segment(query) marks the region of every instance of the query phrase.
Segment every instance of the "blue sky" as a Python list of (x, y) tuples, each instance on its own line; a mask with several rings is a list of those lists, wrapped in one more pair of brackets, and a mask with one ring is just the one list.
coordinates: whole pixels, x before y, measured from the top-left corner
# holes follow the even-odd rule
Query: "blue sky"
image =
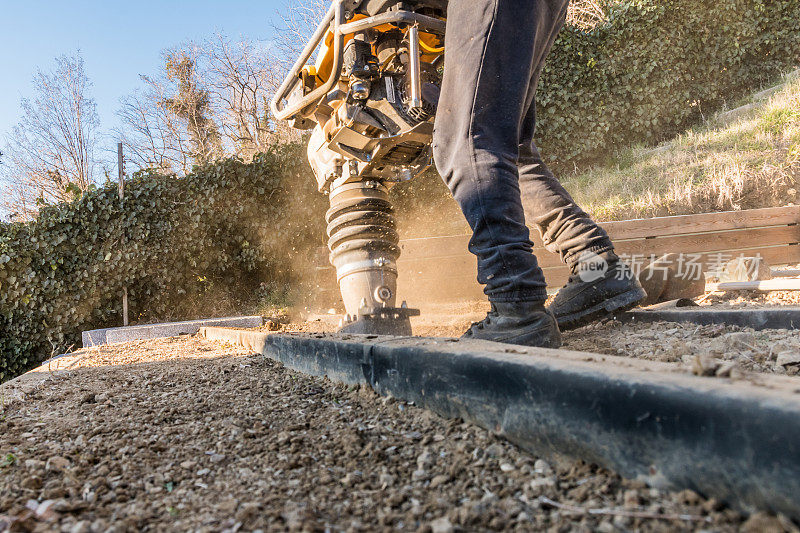
[(101, 132), (110, 132), (118, 123), (115, 115), (120, 97), (130, 93), (140, 84), (138, 74), (152, 74), (158, 70), (161, 59), (161, 50), (191, 39), (201, 39), (219, 30), (232, 37), (244, 36), (268, 42), (272, 33), (272, 25), (280, 9), (286, 6), (285, 0), (244, 1), (240, 0), (130, 0), (126, 1), (54, 0), (0, 0), (0, 142), (20, 118), (20, 97), (33, 95), (31, 80), (37, 69), (50, 70), (54, 67), (54, 58), (62, 54), (71, 54), (80, 49), (88, 76), (93, 84), (92, 93), (97, 103)]

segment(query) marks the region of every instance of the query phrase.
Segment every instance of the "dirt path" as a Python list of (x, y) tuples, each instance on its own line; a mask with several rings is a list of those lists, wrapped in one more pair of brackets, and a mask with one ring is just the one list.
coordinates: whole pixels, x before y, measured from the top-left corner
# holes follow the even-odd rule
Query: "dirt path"
[[(199, 339), (185, 337), (112, 346), (80, 354), (69, 371), (59, 371), (43, 382), (27, 381), (3, 407), (0, 429), (0, 526), (22, 531), (200, 531), (303, 530), (356, 531), (391, 530), (420, 531), (495, 530), (612, 531), (737, 530), (743, 517), (690, 491), (675, 493), (650, 489), (593, 466), (576, 463), (553, 472), (552, 467), (481, 430), (458, 421), (447, 421), (416, 407), (292, 372), (270, 361)], [(749, 531), (780, 531), (792, 525), (778, 518), (758, 514), (745, 525)], [(697, 516), (692, 520), (636, 517), (636, 513)], [(596, 514), (582, 514), (588, 509), (603, 510)]]

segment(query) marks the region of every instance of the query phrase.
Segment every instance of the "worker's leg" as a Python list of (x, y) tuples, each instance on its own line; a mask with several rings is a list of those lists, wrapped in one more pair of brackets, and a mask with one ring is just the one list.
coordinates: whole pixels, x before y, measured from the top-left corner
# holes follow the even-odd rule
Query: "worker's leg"
[(527, 221), (538, 229), (546, 248), (551, 252), (560, 254), (563, 261), (572, 266), (588, 251), (599, 255), (613, 257), (613, 244), (604, 230), (599, 226), (578, 206), (545, 164), (534, 144), (530, 141), (521, 145), (519, 170), (523, 204)]
[(548, 250), (560, 254), (563, 261), (573, 265), (584, 252), (594, 252), (601, 255), (614, 249), (605, 231), (596, 224), (573, 200), (542, 160), (534, 142), (536, 119), (535, 95), (539, 77), (545, 60), (566, 17), (567, 0), (553, 3), (559, 5), (560, 12), (553, 11), (554, 19), (551, 24), (552, 29), (547, 38), (538, 40), (533, 59), (534, 63), (525, 103), (525, 112), (520, 129), (520, 143), (518, 164), (523, 205), (527, 221), (537, 227)]
[(545, 300), (546, 296), (544, 277), (532, 252), (532, 245), (522, 206), (517, 165), (519, 145), (519, 125), (524, 114), (537, 37), (542, 31), (548, 32), (542, 13), (547, 13), (549, 3), (529, 0), (451, 0), (449, 4), (444, 76), (437, 114), (434, 138), (434, 152), (437, 168), (459, 204), (473, 232), (469, 250), (478, 257), (478, 277), (491, 301)]
[(544, 163), (534, 142), (536, 114), (535, 93), (542, 67), (558, 30), (563, 24), (563, 18), (553, 25), (556, 29), (549, 42), (535, 52), (535, 62), (526, 102), (526, 113), (521, 126), (519, 166), (520, 185), (527, 220), (538, 228), (547, 249), (558, 254), (573, 269), (569, 281), (559, 292), (549, 307), (557, 318), (560, 329), (565, 330), (583, 325), (612, 312), (630, 308), (645, 297), (645, 292), (627, 265), (620, 261), (614, 252), (612, 243), (605, 231), (599, 226), (577, 205)]
[(534, 255), (522, 205), (517, 167), (520, 125), (526, 110), (526, 102), (538, 41), (550, 34), (553, 18), (551, 11), (554, 5), (561, 6), (566, 1), (506, 0), (449, 0), (444, 79), (437, 113), (434, 152), (437, 167), (461, 208), (473, 232), (469, 247), (478, 259), (478, 279), (492, 303), (492, 311), (485, 320), (474, 325), (466, 336), (538, 346), (559, 346), (560, 337), (554, 318), (542, 307), (546, 297), (545, 280)]

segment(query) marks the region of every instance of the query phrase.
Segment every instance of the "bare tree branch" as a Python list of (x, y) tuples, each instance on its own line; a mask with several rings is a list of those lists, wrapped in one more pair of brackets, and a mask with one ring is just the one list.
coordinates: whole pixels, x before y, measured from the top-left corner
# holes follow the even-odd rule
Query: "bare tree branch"
[(34, 78), (35, 96), (31, 99), (24, 98), (21, 103), (23, 117), (7, 139), (5, 163), (0, 171), (5, 193), (0, 203), (4, 208), (25, 218), (35, 216), (37, 204), (70, 201), (76, 193), (87, 190), (94, 182), (98, 163), (94, 156), (97, 143), (97, 131), (99, 124), (94, 100), (89, 95), (90, 83), (85, 73), (83, 61), (78, 52), (75, 56), (61, 56), (56, 59), (56, 69), (52, 72), (39, 71)]
[(191, 42), (165, 52), (164, 70), (153, 77), (143, 76), (144, 88), (122, 99), (118, 114), (125, 126), (117, 133), (123, 140), (133, 161), (141, 167), (184, 175), (192, 165), (218, 157), (235, 155), (248, 160), (278, 140), (296, 139), (299, 134), (284, 124), (278, 124), (270, 118), (268, 102), (282, 79), (282, 67), (269, 48), (251, 40), (233, 41), (220, 33), (197, 44)]

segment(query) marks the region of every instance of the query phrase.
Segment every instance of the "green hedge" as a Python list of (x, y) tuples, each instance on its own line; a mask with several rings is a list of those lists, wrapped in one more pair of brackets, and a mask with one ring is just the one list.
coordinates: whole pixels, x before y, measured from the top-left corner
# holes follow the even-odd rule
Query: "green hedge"
[(232, 158), (203, 167), (183, 179), (140, 173), (127, 183), (124, 202), (120, 202), (115, 184), (89, 193), (73, 203), (44, 208), (34, 223), (0, 224), (0, 383), (21, 373), (54, 353), (60, 353), (79, 342), (82, 330), (121, 324), (121, 290), (128, 285), (132, 320), (169, 317), (188, 318), (207, 311), (197, 306), (211, 286), (223, 287), (232, 294), (254, 294), (262, 282), (292, 283), (306, 263), (303, 256), (307, 248), (324, 242), (325, 197), (315, 191), (301, 145), (287, 145), (257, 157), (251, 165)]
[(637, 143), (653, 143), (674, 135), (727, 103), (731, 103), (790, 69), (800, 66), (800, 2), (792, 0), (628, 0), (612, 3), (609, 20), (589, 31), (567, 26), (560, 34), (542, 72), (538, 94), (538, 135), (540, 147), (547, 160), (561, 169), (571, 169), (574, 163), (602, 162), (610, 151)]

